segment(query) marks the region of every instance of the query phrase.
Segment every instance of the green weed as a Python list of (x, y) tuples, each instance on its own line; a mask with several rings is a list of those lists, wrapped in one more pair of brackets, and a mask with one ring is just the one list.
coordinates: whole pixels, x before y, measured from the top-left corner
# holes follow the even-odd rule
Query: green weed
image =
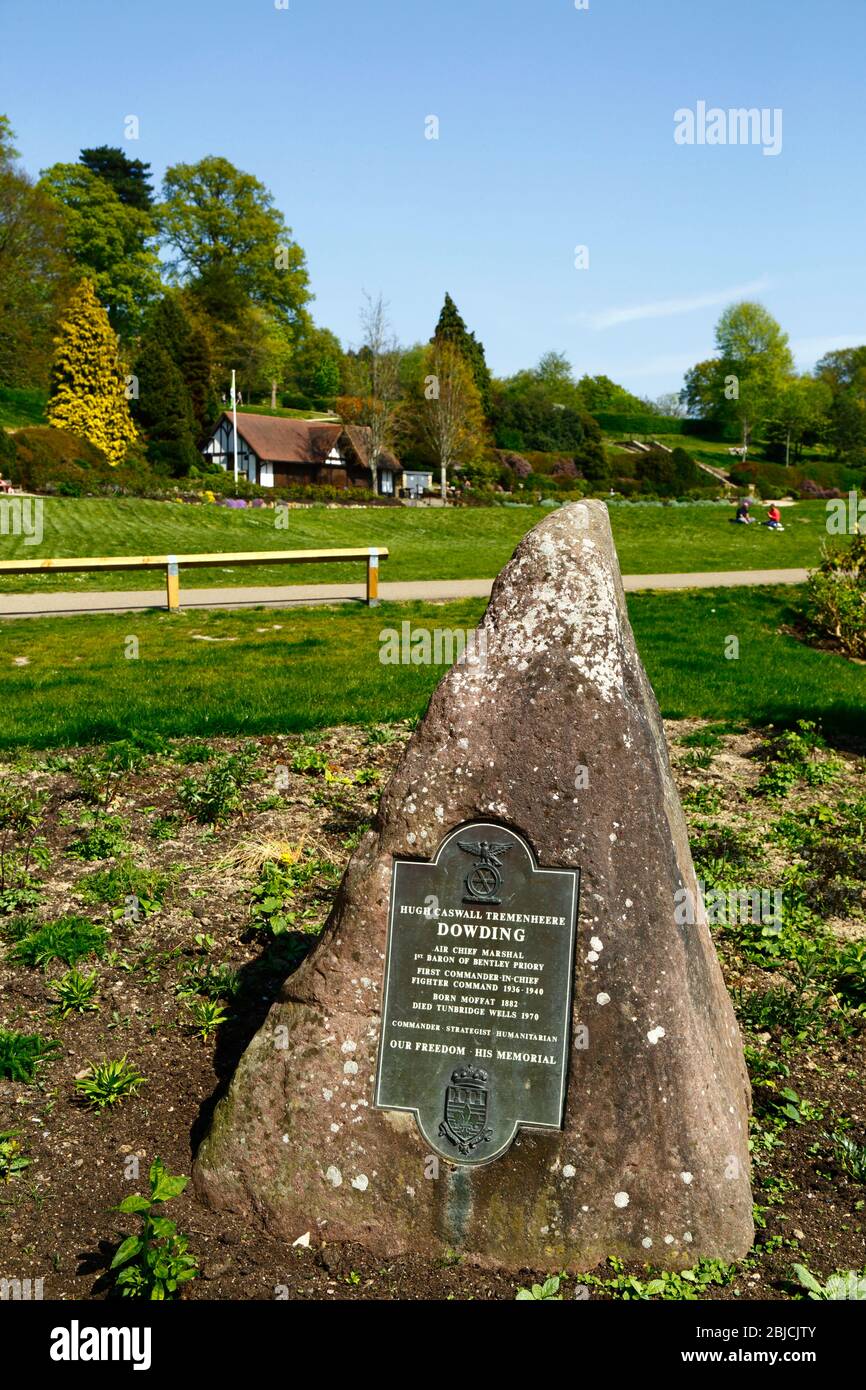
[(98, 1010), (96, 999), (98, 984), (96, 971), (85, 977), (78, 969), (72, 969), (54, 984), (52, 991), (60, 1017), (66, 1017), (73, 1012), (80, 1013), (93, 1012)]
[(44, 968), (55, 960), (71, 967), (88, 955), (104, 956), (109, 936), (108, 930), (81, 916), (70, 914), (32, 929), (20, 938), (10, 952), (10, 957), (30, 966)]
[(32, 1160), (24, 1154), (23, 1148), (16, 1137), (22, 1132), (18, 1130), (10, 1130), (0, 1134), (0, 1182), (8, 1183), (22, 1172), (31, 1164)]
[(178, 1295), (182, 1284), (196, 1277), (198, 1270), (197, 1261), (188, 1252), (188, 1238), (177, 1231), (176, 1224), (162, 1215), (165, 1203), (182, 1194), (188, 1182), (187, 1177), (170, 1175), (159, 1157), (150, 1168), (150, 1197), (133, 1194), (123, 1200), (115, 1210), (125, 1214), (136, 1214), (142, 1218), (139, 1232), (126, 1238), (119, 1246), (112, 1260), (111, 1270), (119, 1270), (115, 1283), (122, 1296), (160, 1301)]
[(189, 777), (183, 780), (179, 794), (181, 804), (187, 813), (203, 824), (220, 825), (243, 805), (242, 789), (250, 781), (256, 754), (252, 750), (223, 756), (200, 778)]
[(37, 1034), (28, 1035), (0, 1029), (0, 1078), (29, 1084), (33, 1082), (39, 1069), (59, 1047), (59, 1043)]
[(146, 1080), (125, 1057), (88, 1064), (88, 1074), (76, 1079), (75, 1086), (90, 1107), (101, 1110), (120, 1103), (129, 1097), (135, 1095)]

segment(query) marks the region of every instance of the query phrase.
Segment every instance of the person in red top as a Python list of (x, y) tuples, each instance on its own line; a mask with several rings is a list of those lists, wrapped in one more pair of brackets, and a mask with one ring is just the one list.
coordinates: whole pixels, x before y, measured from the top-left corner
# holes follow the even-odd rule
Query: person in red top
[(784, 530), (781, 520), (781, 513), (778, 507), (774, 502), (768, 508), (766, 525), (769, 529), (778, 530)]

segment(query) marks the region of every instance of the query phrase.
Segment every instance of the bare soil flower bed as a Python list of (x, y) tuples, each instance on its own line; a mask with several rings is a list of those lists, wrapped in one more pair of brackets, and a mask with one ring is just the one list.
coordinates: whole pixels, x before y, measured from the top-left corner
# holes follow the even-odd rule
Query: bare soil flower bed
[[(60, 1045), (36, 1065), (32, 1081), (0, 1079), (0, 1133), (13, 1132), (25, 1165), (0, 1177), (0, 1278), (42, 1279), (45, 1299), (106, 1298), (113, 1287), (110, 1259), (135, 1222), (113, 1210), (130, 1193), (147, 1191), (147, 1171), (158, 1155), (172, 1173), (186, 1173), (215, 1103), (283, 979), (315, 942), (347, 860), (410, 731), (396, 725), (369, 730), (342, 727), (314, 736), (180, 741), (117, 749), (107, 763), (102, 748), (22, 756), (0, 769), (5, 794), (42, 798), (33, 827), (6, 831), (0, 918), (0, 1030), (51, 1039)], [(746, 1041), (755, 1099), (753, 1146), (757, 1244), (739, 1267), (699, 1267), (694, 1279), (668, 1279), (658, 1288), (648, 1267), (570, 1271), (558, 1290), (564, 1298), (589, 1281), (591, 1297), (788, 1298), (802, 1293), (791, 1267), (805, 1264), (822, 1283), (836, 1271), (863, 1271), (866, 1186), (864, 1035), (866, 1016), (866, 785), (860, 748), (827, 748), (806, 725), (787, 742), (775, 732), (685, 721), (667, 726), (672, 754), (692, 833), (698, 874), (719, 900), (742, 889), (780, 890), (785, 905), (781, 924), (721, 919), (712, 928)], [(203, 1208), (188, 1189), (167, 1212), (188, 1237), (201, 1274), (183, 1288), (189, 1299), (512, 1298), (543, 1276), (486, 1273), (461, 1259), (375, 1261), (360, 1247), (277, 1244), (235, 1218)], [(93, 1062), (126, 1057), (145, 1081), (136, 1092), (100, 1109), (89, 1106), (79, 1085)], [(73, 963), (50, 957), (55, 938), (40, 929), (73, 917), (105, 930), (103, 945)], [(57, 989), (73, 969), (95, 978), (92, 1008), (60, 1014)], [(31, 836), (31, 861), (19, 848)]]

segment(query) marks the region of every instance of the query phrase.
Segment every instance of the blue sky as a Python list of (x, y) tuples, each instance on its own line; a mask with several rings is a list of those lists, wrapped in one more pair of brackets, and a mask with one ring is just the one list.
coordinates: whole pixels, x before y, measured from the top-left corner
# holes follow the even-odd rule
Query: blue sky
[[(799, 363), (806, 368), (826, 349), (866, 340), (863, 56), (866, 51), (866, 2), (856, 0), (589, 0), (589, 10), (576, 10), (575, 0), (291, 0), (283, 11), (271, 0), (1, 0), (0, 110), (10, 115), (26, 167), (33, 172), (97, 143), (120, 144), (161, 175), (168, 164), (221, 153), (269, 186), (308, 256), (316, 316), (348, 345), (357, 341), (361, 291), (383, 292), (402, 341), (429, 338), (446, 289), (483, 342), (493, 371), (502, 375), (533, 364), (547, 348), (566, 352), (578, 373), (607, 373), (642, 396), (680, 388), (684, 368), (712, 351), (713, 326), (724, 304), (743, 296), (760, 298), (788, 331)], [(782, 152), (768, 157), (758, 145), (676, 145), (674, 111), (707, 107), (782, 109)], [(140, 139), (124, 142), (124, 117), (140, 119)], [(439, 117), (439, 140), (425, 139), (425, 119)], [(573, 266), (578, 244), (589, 248), (589, 269)]]

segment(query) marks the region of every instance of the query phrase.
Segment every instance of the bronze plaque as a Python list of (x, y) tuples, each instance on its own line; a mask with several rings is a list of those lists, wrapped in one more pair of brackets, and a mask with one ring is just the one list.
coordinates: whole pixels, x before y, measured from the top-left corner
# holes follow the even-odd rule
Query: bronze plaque
[(503, 825), (485, 821), (462, 825), (445, 836), (431, 862), (397, 857), (393, 865), (375, 1106), (414, 1112), (422, 1135), (436, 1153), (456, 1164), (480, 1165), (505, 1154), (520, 1127), (561, 1128), (567, 1079), (574, 951), (580, 870), (539, 868), (529, 840)]

